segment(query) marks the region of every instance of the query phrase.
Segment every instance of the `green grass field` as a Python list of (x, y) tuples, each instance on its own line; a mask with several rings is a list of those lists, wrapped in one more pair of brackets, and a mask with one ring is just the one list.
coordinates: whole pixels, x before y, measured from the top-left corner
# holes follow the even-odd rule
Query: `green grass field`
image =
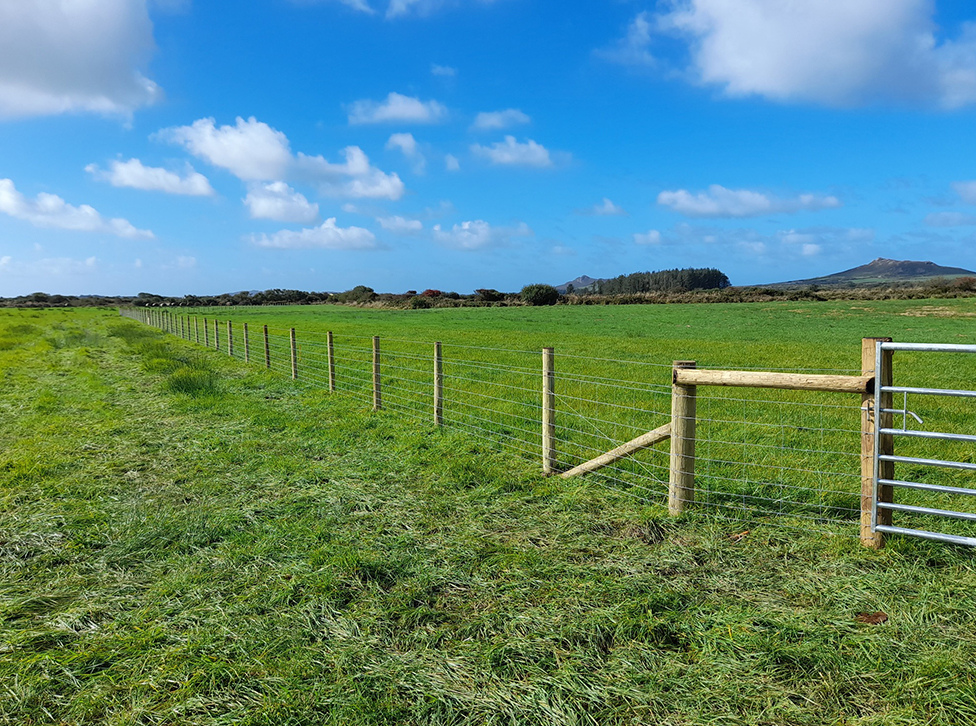
[[(897, 537), (881, 552), (860, 548), (850, 522), (829, 520), (816, 527), (784, 527), (766, 515), (721, 516), (709, 507), (672, 520), (653, 496), (636, 496), (629, 480), (543, 478), (534, 459), (511, 456), (504, 441), (410, 415), (409, 374), (402, 369), (401, 406), (373, 414), (364, 398), (360, 368), (372, 334), (383, 336), (384, 356), (406, 370), (416, 347), (443, 339), (446, 359), (518, 370), (532, 387), (541, 346), (554, 345), (563, 393), (572, 394), (572, 376), (647, 384), (635, 406), (666, 382), (672, 358), (720, 367), (858, 369), (863, 335), (889, 335), (898, 340), (974, 343), (973, 300), (761, 305), (381, 311), (329, 307), (233, 310), (233, 320), (318, 335), (333, 329), (349, 369), (337, 396), (306, 375), (297, 382), (103, 311), (0, 311), (0, 623), (0, 724), (968, 724), (976, 722), (976, 570), (972, 550)], [(913, 382), (965, 387), (968, 362), (905, 358), (896, 363)], [(744, 397), (710, 402), (713, 417), (761, 406)], [(945, 413), (945, 422), (966, 430), (971, 418), (959, 407)], [(858, 612), (887, 612), (884, 625), (858, 624)], [(484, 389), (493, 372), (482, 369), (470, 387)], [(308, 368), (316, 348), (305, 345), (301, 363)], [(815, 405), (820, 418), (835, 416), (824, 401)]]

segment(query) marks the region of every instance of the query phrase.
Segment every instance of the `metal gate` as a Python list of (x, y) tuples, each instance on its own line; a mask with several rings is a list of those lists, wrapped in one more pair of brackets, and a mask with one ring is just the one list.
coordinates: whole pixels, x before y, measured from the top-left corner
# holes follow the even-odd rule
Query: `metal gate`
[[(976, 345), (924, 344), (886, 342), (879, 341), (876, 345), (876, 381), (874, 403), (877, 425), (874, 441), (874, 482), (871, 521), (872, 531), (913, 536), (956, 544), (976, 546), (976, 537), (897, 526), (890, 524), (893, 513), (904, 512), (976, 522), (976, 513), (932, 507), (895, 503), (893, 493), (900, 489), (920, 490), (935, 495), (955, 495), (976, 496), (976, 488), (965, 486), (951, 486), (894, 478), (895, 464), (911, 465), (934, 471), (949, 469), (976, 472), (976, 463), (938, 458), (896, 455), (897, 442), (907, 437), (926, 440), (976, 443), (976, 435), (911, 429), (908, 425), (923, 424), (922, 419), (908, 409), (909, 396), (934, 396), (976, 399), (976, 391), (888, 385), (882, 383), (892, 380), (891, 361), (893, 351), (912, 351), (931, 354), (946, 353), (976, 354)], [(901, 415), (902, 428), (894, 426), (896, 415)], [(896, 408), (896, 397), (901, 399), (902, 408)]]

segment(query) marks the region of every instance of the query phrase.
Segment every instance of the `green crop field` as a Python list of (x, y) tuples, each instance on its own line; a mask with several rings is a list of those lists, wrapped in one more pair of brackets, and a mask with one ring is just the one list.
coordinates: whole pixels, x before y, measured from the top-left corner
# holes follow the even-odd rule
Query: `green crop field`
[[(226, 320), (233, 320), (234, 358), (103, 310), (4, 310), (0, 318), (0, 724), (968, 724), (976, 722), (976, 563), (972, 550), (895, 536), (881, 552), (861, 548), (846, 497), (856, 497), (858, 400), (849, 394), (701, 393), (704, 506), (670, 519), (660, 497), (655, 451), (643, 453), (611, 475), (568, 480), (540, 476), (535, 432), (542, 345), (555, 347), (561, 465), (663, 422), (672, 359), (694, 359), (703, 367), (859, 372), (861, 336), (889, 336), (901, 341), (976, 343), (974, 300), (908, 301), (391, 311), (332, 307), (186, 311), (211, 327), (214, 315), (226, 350)], [(896, 356), (896, 382), (972, 389), (974, 367), (964, 356)], [(973, 433), (965, 401), (909, 403), (930, 427)], [(445, 428), (430, 422), (427, 383), (431, 343), (444, 341)], [(369, 351), (372, 335), (381, 336), (386, 400), (383, 412), (369, 410)], [(335, 332), (338, 393), (322, 386), (323, 335)], [(287, 329), (297, 328), (299, 378), (289, 379)], [(273, 371), (264, 370), (261, 329), (267, 323)], [(857, 622), (858, 613), (885, 612), (881, 625)], [(250, 327), (244, 365), (243, 322)]]

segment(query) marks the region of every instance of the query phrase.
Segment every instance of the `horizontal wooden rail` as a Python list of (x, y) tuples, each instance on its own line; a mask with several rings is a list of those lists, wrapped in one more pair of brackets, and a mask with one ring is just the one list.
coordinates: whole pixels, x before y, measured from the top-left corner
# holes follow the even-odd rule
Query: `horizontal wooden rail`
[(671, 432), (671, 427), (670, 423), (657, 428), (589, 461), (583, 463), (561, 474), (561, 478), (568, 478), (582, 474), (592, 472), (609, 465), (638, 451), (670, 438)]
[(675, 369), (673, 383), (681, 385), (702, 385), (743, 387), (867, 394), (872, 394), (874, 389), (874, 376), (853, 376), (747, 371), (735, 371), (688, 369)]

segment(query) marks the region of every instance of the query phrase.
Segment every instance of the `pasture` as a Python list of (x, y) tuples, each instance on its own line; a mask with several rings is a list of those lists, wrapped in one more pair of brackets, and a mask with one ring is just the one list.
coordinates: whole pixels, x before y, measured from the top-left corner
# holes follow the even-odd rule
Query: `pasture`
[[(517, 436), (514, 407), (477, 434), (447, 399), (443, 429), (425, 419), (420, 404), (429, 343), (443, 341), (448, 380), (455, 378), (455, 405), (476, 391), (493, 396), (517, 378), (531, 408), (541, 346), (554, 346), (563, 406), (560, 453), (566, 460), (658, 420), (657, 390), (668, 385), (672, 359), (695, 359), (701, 367), (858, 371), (861, 336), (889, 336), (902, 341), (976, 343), (973, 300), (393, 311), (331, 307), (182, 311), (282, 331), (295, 326), (303, 347), (298, 381), (100, 310), (0, 311), (0, 724), (951, 724), (976, 722), (976, 568), (971, 550), (897, 537), (882, 552), (860, 548), (851, 519), (820, 483), (778, 518), (747, 507), (735, 516), (705, 506), (675, 520), (655, 497), (652, 454), (611, 477), (544, 478), (530, 448), (519, 457), (498, 433)], [(729, 445), (750, 459), (748, 420), (773, 416), (780, 432), (797, 428), (793, 413), (812, 405), (820, 422), (814, 472), (794, 461), (789, 468), (802, 477), (848, 468), (835, 449), (856, 424), (858, 401), (738, 395), (702, 404), (716, 426), (733, 407), (739, 438), (711, 440), (709, 476), (729, 484), (718, 449)], [(963, 387), (974, 378), (967, 360), (906, 358), (895, 365), (915, 382)], [(367, 361), (372, 335), (380, 336), (392, 378), (384, 411), (369, 411)], [(310, 372), (327, 329), (342, 352), (338, 394), (330, 394)], [(963, 430), (971, 420), (963, 407), (920, 412)], [(776, 455), (807, 456), (793, 441), (778, 441)], [(888, 615), (878, 626), (856, 621), (859, 612)], [(600, 422), (598, 434), (582, 435), (586, 420)], [(447, 367), (463, 359), (471, 374)]]

